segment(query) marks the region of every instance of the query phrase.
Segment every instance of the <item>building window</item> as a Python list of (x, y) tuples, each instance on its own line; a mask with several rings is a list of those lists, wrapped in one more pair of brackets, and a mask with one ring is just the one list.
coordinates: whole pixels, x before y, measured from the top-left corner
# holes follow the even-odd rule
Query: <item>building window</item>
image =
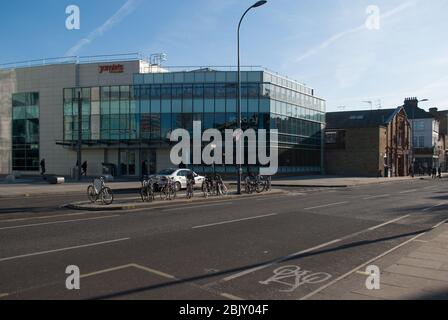
[(19, 93), (12, 96), (12, 108), (13, 120), (12, 127), (13, 149), (12, 155), (13, 165), (13, 170), (18, 171), (39, 171), (39, 148), (39, 93)]

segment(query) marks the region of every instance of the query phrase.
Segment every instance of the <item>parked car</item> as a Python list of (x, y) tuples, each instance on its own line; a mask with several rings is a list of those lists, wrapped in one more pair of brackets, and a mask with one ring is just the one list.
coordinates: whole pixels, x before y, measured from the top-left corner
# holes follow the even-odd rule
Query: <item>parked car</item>
[(173, 179), (175, 183), (177, 192), (187, 188), (187, 177), (190, 172), (192, 172), (195, 179), (195, 188), (201, 188), (204, 181), (205, 181), (205, 177), (197, 174), (191, 170), (187, 169), (176, 169), (168, 168), (170, 169), (165, 169), (159, 172), (158, 174), (151, 176), (156, 182), (156, 187), (163, 186), (169, 178)]

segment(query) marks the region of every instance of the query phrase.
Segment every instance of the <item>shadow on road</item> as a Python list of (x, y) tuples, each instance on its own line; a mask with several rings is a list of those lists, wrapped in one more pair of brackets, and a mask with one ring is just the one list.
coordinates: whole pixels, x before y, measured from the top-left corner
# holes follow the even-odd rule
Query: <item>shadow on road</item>
[(279, 259), (271, 260), (255, 264), (209, 274), (191, 277), (186, 279), (179, 279), (155, 285), (128, 290), (106, 295), (95, 297), (88, 300), (97, 300), (116, 299), (125, 296), (164, 288), (208, 279), (216, 277), (226, 276), (232, 274), (234, 274), (248, 270), (273, 264), (285, 263), (294, 260), (316, 256), (323, 254), (330, 253), (373, 244), (403, 238), (412, 237), (429, 231), (432, 229), (426, 229), (413, 232), (371, 240), (358, 241), (328, 249), (311, 252), (292, 256), (286, 259)]

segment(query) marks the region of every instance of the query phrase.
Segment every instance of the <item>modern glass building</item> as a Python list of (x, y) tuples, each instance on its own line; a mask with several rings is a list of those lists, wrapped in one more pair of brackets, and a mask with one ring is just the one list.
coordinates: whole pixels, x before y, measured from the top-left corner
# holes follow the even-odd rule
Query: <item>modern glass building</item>
[[(46, 158), (47, 172), (66, 175), (72, 174), (76, 163), (79, 119), (82, 123), (82, 144), (83, 160), (89, 161), (89, 174), (101, 174), (105, 165), (115, 168), (115, 174), (122, 176), (139, 176), (142, 170), (141, 165), (145, 159), (150, 173), (172, 166), (169, 155), (173, 144), (169, 141), (172, 130), (183, 128), (193, 131), (193, 121), (201, 121), (203, 130), (214, 128), (221, 130), (237, 128), (237, 71), (228, 68), (224, 71), (208, 68), (184, 71), (173, 71), (153, 65), (139, 58), (120, 60), (107, 59), (99, 61), (66, 61), (31, 67), (26, 66), (10, 67), (6, 70), (0, 69), (0, 82), (4, 90), (0, 94), (2, 120), (8, 119), (0, 130), (4, 142), (0, 145), (5, 149), (0, 164), (0, 173), (20, 172), (38, 173), (40, 159)], [(267, 70), (259, 68), (242, 71), (242, 113), (243, 129), (279, 129), (279, 173), (306, 174), (323, 172), (323, 132), (325, 121), (325, 101), (315, 96), (313, 89)], [(236, 166), (215, 166), (218, 172), (236, 173)], [(205, 165), (196, 165), (192, 168), (200, 173), (209, 172), (213, 169)], [(78, 92), (81, 96), (81, 119), (79, 115)]]
[[(75, 145), (78, 140), (78, 91), (82, 94), (82, 138), (85, 145), (104, 148), (120, 146), (119, 175), (138, 175), (138, 164), (147, 159), (150, 173), (157, 170), (156, 157), (154, 153), (159, 149), (169, 148), (170, 133), (177, 128), (184, 128), (190, 131), (193, 137), (193, 121), (201, 121), (203, 130), (214, 128), (221, 130), (230, 129), (237, 129), (237, 73), (233, 71), (200, 70), (193, 71), (135, 74), (133, 85), (104, 86), (84, 88), (64, 88), (64, 145)], [(325, 120), (325, 101), (314, 96), (313, 90), (298, 83), (265, 71), (244, 71), (242, 75), (242, 113), (243, 129), (279, 129), (279, 139), (280, 173), (317, 173), (321, 171), (322, 146), (322, 130)], [(221, 172), (234, 173), (237, 168), (233, 166), (215, 168)], [(208, 166), (196, 165), (192, 167), (198, 172), (207, 172), (212, 169)]]

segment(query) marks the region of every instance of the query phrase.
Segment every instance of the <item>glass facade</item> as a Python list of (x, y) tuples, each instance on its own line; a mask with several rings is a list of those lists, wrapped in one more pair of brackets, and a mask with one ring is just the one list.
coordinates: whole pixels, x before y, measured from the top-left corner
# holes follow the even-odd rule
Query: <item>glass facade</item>
[(13, 163), (13, 170), (22, 171), (39, 171), (39, 93), (18, 93), (12, 95), (12, 112), (13, 118), (12, 127), (13, 149), (12, 157)]
[[(155, 145), (167, 144), (170, 132), (178, 128), (193, 130), (193, 121), (202, 121), (203, 130), (214, 128), (221, 130), (237, 128), (237, 72), (198, 71), (190, 72), (135, 74), (134, 85), (84, 88), (69, 88), (64, 90), (64, 138), (66, 142), (73, 142), (78, 140), (78, 92), (81, 91), (82, 101), (82, 135), (85, 142), (100, 144)], [(294, 82), (265, 72), (242, 72), (242, 114), (243, 128), (266, 129), (279, 129), (280, 172), (320, 172), (322, 125), (325, 121), (325, 102), (313, 96), (313, 90)], [(210, 168), (194, 168), (200, 172), (206, 171)], [(233, 173), (233, 168), (219, 168)]]

